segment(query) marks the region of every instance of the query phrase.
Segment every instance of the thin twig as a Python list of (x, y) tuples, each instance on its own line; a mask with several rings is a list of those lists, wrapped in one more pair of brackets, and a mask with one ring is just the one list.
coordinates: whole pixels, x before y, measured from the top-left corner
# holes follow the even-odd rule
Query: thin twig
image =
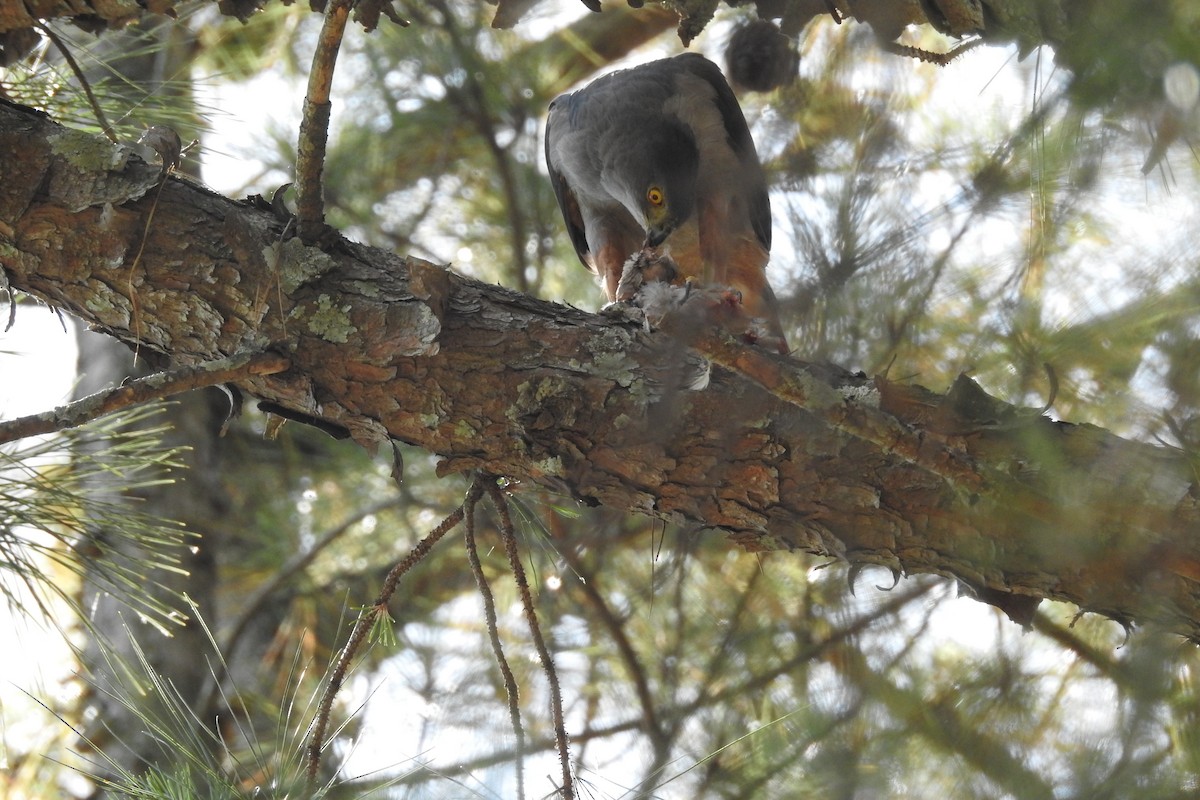
[(61, 54), (83, 89), (91, 107), (104, 134), (114, 144), (118, 143), (118, 139), (92, 90), (90, 83), (63, 40), (47, 25), (40, 20), (34, 18), (34, 23), (55, 46)]
[(297, 152), (296, 182), (298, 227), (301, 238), (307, 242), (313, 241), (324, 232), (324, 223), (322, 174), (327, 148), (331, 103), (331, 86), (337, 58), (351, 6), (353, 0), (329, 0), (323, 25), (314, 54), (304, 103)]
[(958, 43), (945, 53), (937, 53), (925, 50), (921, 48), (894, 42), (886, 42), (882, 45), (886, 51), (896, 55), (912, 58), (928, 63), (943, 67), (947, 66), (954, 60), (982, 44), (984, 40), (981, 37), (964, 42)]
[(540, 629), (524, 569), (521, 560), (507, 501), (501, 488), (493, 483), (488, 483), (487, 491), (500, 517), (502, 536), (513, 574), (522, 602), (527, 622), (550, 688), (552, 714), (563, 779), (561, 793), (564, 800), (571, 800), (575, 797), (570, 765), (569, 742), (565, 726), (561, 691), (556, 670)]
[(508, 216), (508, 232), (513, 263), (513, 277), (516, 289), (524, 293), (529, 291), (529, 281), (526, 274), (528, 263), (525, 247), (527, 225), (511, 154), (501, 144), (483, 87), (475, 75), (482, 75), (482, 63), (477, 48), (463, 41), (454, 14), (443, 0), (433, 0), (432, 4), (440, 12), (442, 19), (441, 25), (462, 62), (466, 65), (463, 90), (447, 90), (446, 98), (474, 127), (487, 146), (495, 165), (504, 195), (504, 207)]
[(288, 370), (290, 362), (286, 357), (272, 353), (242, 354), (169, 370), (126, 382), (49, 411), (0, 423), (0, 444), (29, 436), (49, 433), (75, 427), (103, 416), (144, 402), (165, 398), (195, 389), (242, 380), (253, 376), (270, 375)]
[(388, 616), (387, 605), (393, 595), (401, 577), (425, 558), (436, 543), (448, 532), (463, 520), (466, 506), (477, 501), (483, 490), (478, 478), (471, 486), (463, 503), (446, 517), (399, 562), (391, 569), (384, 580), (380, 594), (371, 606), (361, 613), (337, 662), (330, 674), (328, 682), (322, 694), (313, 723), (309, 743), (306, 747), (306, 769), (309, 792), (314, 791), (332, 705), (353, 660), (371, 628), (381, 616)]
[(517, 743), (516, 773), (517, 785), (517, 797), (523, 800), (525, 796), (523, 755), (525, 737), (520, 715), (518, 686), (504, 653), (499, 636), (494, 598), (483, 572), (477, 549), (474, 528), (474, 516), (475, 502), (466, 509), (465, 526), (465, 541), (467, 558), (483, 601), (487, 630), (497, 664), (502, 675), (508, 700), (510, 717)]

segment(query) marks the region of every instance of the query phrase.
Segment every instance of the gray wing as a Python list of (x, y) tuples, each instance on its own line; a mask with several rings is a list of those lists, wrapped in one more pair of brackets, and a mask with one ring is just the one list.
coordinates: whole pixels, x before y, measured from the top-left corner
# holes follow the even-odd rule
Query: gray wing
[(764, 174), (745, 118), (734, 93), (717, 65), (698, 53), (685, 53), (671, 59), (671, 63), (710, 83), (715, 93), (715, 103), (723, 120), (729, 143), (741, 163), (749, 192), (748, 202), (751, 225), (757, 237), (768, 252), (771, 246), (772, 230), (769, 197)]
[(545, 139), (545, 156), (551, 184), (568, 230), (571, 241), (580, 260), (587, 266), (589, 249), (579, 203), (568, 179), (561, 170), (557, 160), (556, 146), (566, 126), (570, 124), (570, 105), (574, 99), (574, 95), (564, 95), (551, 102), (547, 123)]

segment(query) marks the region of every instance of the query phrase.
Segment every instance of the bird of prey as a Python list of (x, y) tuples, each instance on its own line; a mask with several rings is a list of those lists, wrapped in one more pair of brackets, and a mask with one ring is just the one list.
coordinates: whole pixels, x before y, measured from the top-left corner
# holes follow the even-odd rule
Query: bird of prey
[(688, 53), (605, 75), (579, 91), (559, 96), (550, 105), (545, 144), (549, 174), (573, 244), (580, 260), (598, 276), (610, 301), (629, 300), (617, 292), (628, 261), (637, 256), (644, 263), (669, 263), (676, 281), (731, 288), (740, 294), (743, 313), (767, 326), (765, 331), (785, 349), (775, 298), (765, 274), (771, 242), (771, 217), (765, 178), (745, 119), (733, 92), (717, 66), (699, 54)]

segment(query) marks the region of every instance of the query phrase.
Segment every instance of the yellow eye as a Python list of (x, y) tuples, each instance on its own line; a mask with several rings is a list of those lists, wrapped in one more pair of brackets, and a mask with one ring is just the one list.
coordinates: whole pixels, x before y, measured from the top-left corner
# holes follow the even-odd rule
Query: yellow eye
[(665, 198), (663, 191), (658, 186), (653, 186), (648, 189), (646, 196), (648, 202), (654, 206), (659, 206), (663, 205)]

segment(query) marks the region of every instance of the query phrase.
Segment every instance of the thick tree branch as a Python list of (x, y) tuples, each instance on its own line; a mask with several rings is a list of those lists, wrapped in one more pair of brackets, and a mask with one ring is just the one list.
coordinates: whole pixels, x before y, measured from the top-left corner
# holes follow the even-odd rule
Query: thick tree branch
[[(0, 103), (0, 263), (11, 285), (184, 367), (239, 353), (270, 350), (291, 359), (289, 372), (246, 377), (238, 385), (264, 400), (346, 430), (368, 447), (396, 438), (440, 454), (442, 474), (477, 469), (545, 487), (577, 499), (716, 529), (750, 549), (799, 549), (907, 572), (950, 575), (995, 598), (1052, 597), (1125, 621), (1154, 621), (1191, 637), (1200, 637), (1200, 512), (1192, 469), (1179, 451), (1127, 441), (1092, 426), (1060, 423), (992, 399), (965, 377), (944, 397), (918, 387), (782, 359), (702, 334), (696, 344), (718, 363), (704, 391), (681, 390), (689, 352), (678, 338), (467, 280), (434, 265), (345, 242), (325, 252), (284, 236), (288, 226), (262, 204), (232, 201), (173, 177), (162, 192), (140, 261), (132, 271), (159, 171), (97, 138), (69, 132), (36, 114)], [(136, 302), (140, 336), (132, 322)]]

